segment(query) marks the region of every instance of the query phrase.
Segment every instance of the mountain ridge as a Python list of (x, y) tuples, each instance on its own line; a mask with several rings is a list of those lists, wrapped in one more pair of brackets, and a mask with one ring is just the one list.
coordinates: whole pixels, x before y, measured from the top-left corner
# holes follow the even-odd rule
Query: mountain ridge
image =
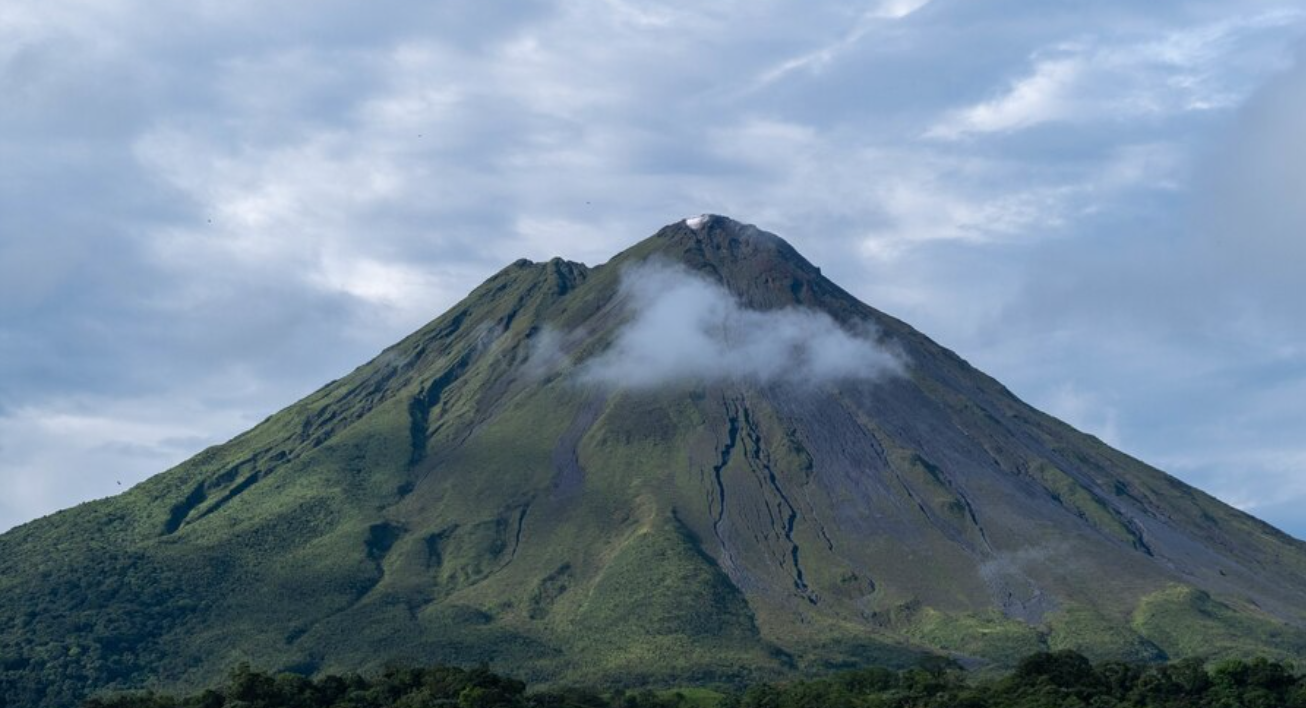
[[(642, 683), (748, 680), (869, 662), (903, 666), (933, 652), (1001, 668), (1034, 649), (1077, 648), (1092, 656), (1144, 660), (1263, 651), (1290, 657), (1306, 651), (1306, 545), (1022, 403), (1008, 389), (908, 325), (855, 299), (774, 234), (717, 215), (674, 222), (601, 265), (520, 260), (497, 272), (454, 307), (363, 365), (252, 428), (117, 497), (77, 507), (0, 534), (0, 694), (16, 706), (59, 705), (105, 687), (202, 685), (238, 661), (308, 673), (365, 668), (389, 661), (489, 661), (532, 679)], [(593, 363), (646, 325), (652, 348), (693, 340), (700, 349), (669, 348), (660, 385), (632, 386), (593, 377)], [(901, 371), (835, 367), (830, 375), (801, 379), (731, 359), (741, 340), (798, 371), (822, 373), (827, 352), (809, 342), (877, 348), (902, 360)], [(649, 264), (668, 263), (644, 291), (631, 284)], [(684, 315), (650, 325), (641, 319), (651, 307)]]

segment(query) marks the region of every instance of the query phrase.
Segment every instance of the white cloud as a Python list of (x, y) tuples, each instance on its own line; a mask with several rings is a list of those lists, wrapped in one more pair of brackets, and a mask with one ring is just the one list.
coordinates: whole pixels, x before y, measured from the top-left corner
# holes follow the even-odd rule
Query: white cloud
[(174, 128), (155, 129), (137, 141), (136, 154), (141, 163), (195, 203), (195, 221), (159, 228), (145, 235), (151, 251), (160, 264), (175, 272), (209, 271), (218, 266), (235, 271), (273, 273), (311, 288), (352, 297), (411, 324), (430, 313), (430, 302), (451, 302), (455, 295), (437, 275), (391, 256), (396, 244), (377, 228), (389, 210), (398, 210), (419, 191), (424, 167), (409, 154), (388, 148), (396, 131), (413, 131), (406, 108), (383, 102), (365, 104), (366, 117), (376, 120), (351, 131), (312, 131), (291, 143), (266, 148), (244, 147), (234, 154), (225, 145), (195, 139)]
[(631, 319), (620, 328), (608, 350), (582, 364), (581, 380), (613, 386), (636, 388), (664, 387), (690, 382), (741, 381), (758, 383), (783, 382), (819, 385), (838, 380), (874, 380), (901, 373), (904, 367), (902, 357), (878, 342), (874, 331), (850, 332), (822, 312), (795, 308), (771, 311), (746, 310), (727, 290), (682, 268), (661, 263), (645, 263), (622, 273), (621, 292)]
[(1071, 187), (1037, 187), (1015, 192), (994, 194), (960, 189), (955, 180), (946, 180), (942, 173), (927, 168), (918, 170), (904, 169), (896, 174), (885, 176), (884, 182), (875, 189), (878, 203), (888, 221), (886, 226), (872, 231), (862, 243), (864, 255), (883, 261), (893, 261), (909, 249), (934, 241), (953, 241), (976, 242), (1001, 241), (1025, 237), (1032, 233), (1043, 235), (1061, 225), (1066, 217)]
[(416, 303), (450, 299), (455, 294), (443, 291), (439, 282), (430, 273), (407, 264), (382, 262), (352, 255), (342, 257), (327, 253), (322, 259), (319, 271), (313, 274), (313, 280), (327, 290), (341, 292), (373, 304), (402, 309), (414, 307)]
[[(844, 246), (880, 263), (892, 263), (914, 249), (938, 242), (1003, 243), (1030, 241), (1055, 235), (1069, 218), (1088, 207), (1087, 202), (1126, 186), (1123, 156), (1115, 155), (1074, 175), (1056, 174), (1037, 182), (1014, 177), (1030, 169), (1023, 164), (990, 157), (975, 157), (924, 147), (866, 145), (859, 143), (857, 134), (821, 132), (810, 126), (779, 121), (751, 119), (714, 135), (713, 150), (725, 159), (748, 166), (767, 177), (751, 194), (739, 196), (720, 210), (737, 211), (795, 238), (810, 230), (809, 225), (837, 218), (852, 225)], [(1110, 185), (1096, 173), (1109, 170), (1118, 175)], [(1146, 164), (1141, 155), (1133, 158), (1138, 175)]]
[(1272, 10), (1235, 19), (1224, 19), (1164, 33), (1160, 36), (1129, 40), (1092, 38), (1056, 43), (1033, 54), (1033, 68), (991, 99), (948, 113), (925, 132), (926, 137), (948, 140), (989, 133), (1009, 133), (1052, 122), (1081, 123), (1110, 122), (1175, 113), (1223, 109), (1236, 106), (1247, 96), (1248, 88), (1226, 65), (1236, 62), (1240, 54), (1249, 51), (1243, 46), (1267, 31), (1293, 27), (1302, 20), (1303, 13), (1293, 10)]
[(929, 4), (932, 0), (882, 0), (871, 12), (876, 16), (891, 19), (901, 19), (914, 13)]
[(932, 0), (879, 0), (854, 21), (851, 28), (847, 30), (837, 39), (818, 48), (787, 59), (763, 72), (748, 85), (746, 92), (756, 91), (779, 81), (797, 71), (819, 72), (854, 48), (876, 29), (888, 21), (902, 20), (928, 5)]
[[(390, 3), (383, 10), (338, 2), (209, 0), (155, 8), (137, 0), (17, 0), (0, 4), (0, 88), (11, 100), (0, 103), (0, 406), (37, 417), (81, 395), (104, 402), (153, 399), (163, 421), (191, 417), (186, 404), (212, 371), (245, 370), (256, 384), (211, 409), (270, 411), (366, 358), (444, 309), (486, 276), (517, 257), (601, 260), (665, 222), (701, 211), (734, 214), (784, 235), (842, 285), (968, 355), (1009, 339), (992, 372), (1018, 389), (1047, 390), (1071, 378), (1118, 409), (1119, 432), (1134, 445), (1170, 439), (1129, 412), (1193, 389), (1140, 376), (1126, 392), (1108, 385), (1142, 361), (1224, 361), (1301, 344), (1292, 228), (1262, 228), (1221, 249), (1210, 235), (1212, 260), (1225, 267), (1196, 277), (1237, 292), (1244, 307), (1219, 309), (1236, 327), (1194, 314), (1154, 287), (1141, 298), (1121, 287), (1120, 269), (1135, 268), (1141, 283), (1165, 271), (1132, 250), (1175, 254), (1175, 213), (1190, 195), (1190, 170), (1223, 116), (1285, 62), (1302, 14), (1297, 0), (1255, 0), (1250, 4), (1110, 1), (1085, 8), (873, 0), (855, 5), (728, 1), (477, 3)], [(77, 466), (47, 436), (18, 463), (0, 465), (0, 481)], [(1239, 180), (1282, 202), (1294, 171), (1265, 173), (1229, 163)], [(1255, 207), (1255, 193), (1220, 187), (1200, 198), (1232, 215)], [(1281, 106), (1282, 128), (1248, 123), (1237, 130), (1290, 142), (1300, 116)], [(66, 483), (27, 510), (30, 516), (85, 497)], [(1229, 445), (1283, 447), (1264, 425), (1232, 422), (1259, 432)], [(1024, 297), (1053, 313), (1022, 325), (1010, 304)], [(1267, 373), (1228, 396), (1245, 402), (1283, 377)], [(1179, 403), (1154, 417), (1198, 423), (1203, 407)], [(1200, 342), (1163, 340), (1185, 326), (1216, 332)], [(1135, 312), (1191, 313), (1173, 317), (1104, 315), (1111, 302)], [(1291, 156), (1268, 139), (1232, 151)], [(1065, 342), (1053, 355), (1040, 346), (1054, 329)], [(1051, 290), (1021, 286), (1038, 277), (1056, 281)], [(1066, 285), (1087, 278), (1100, 284), (1085, 292)], [(159, 465), (140, 458), (140, 475)]]
[(927, 137), (951, 139), (974, 133), (1002, 132), (1022, 129), (1046, 122), (1072, 118), (1081, 107), (1077, 103), (1078, 83), (1084, 74), (1085, 60), (1081, 58), (1062, 58), (1038, 63), (1029, 75), (1014, 82), (1003, 95), (962, 110), (926, 132)]

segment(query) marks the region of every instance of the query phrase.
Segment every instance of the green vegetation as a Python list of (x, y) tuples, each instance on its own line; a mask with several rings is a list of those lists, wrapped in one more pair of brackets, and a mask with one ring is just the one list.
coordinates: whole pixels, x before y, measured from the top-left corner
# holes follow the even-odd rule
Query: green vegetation
[(607, 564), (582, 605), (576, 621), (575, 650), (595, 659), (597, 665), (573, 676), (577, 681), (617, 675), (634, 684), (665, 682), (676, 677), (692, 680), (738, 678), (743, 670), (765, 663), (768, 656), (744, 597), (698, 547), (678, 523), (672, 522), (637, 532)]
[[(1076, 606), (1063, 609), (1049, 618), (1050, 632), (1048, 639), (1049, 648), (1053, 650), (1073, 649), (1094, 660), (1112, 659), (1133, 662), (1155, 662), (1164, 658), (1165, 654), (1160, 648), (1133, 630), (1128, 624), (1112, 618), (1087, 607)], [(1204, 656), (1204, 651), (1192, 651), (1188, 656)], [(1179, 651), (1174, 656), (1184, 656)]]
[[(104, 690), (199, 691), (242, 662), (317, 680), (396, 665), (489, 663), (546, 689), (571, 683), (629, 689), (758, 684), (868, 665), (904, 670), (926, 657), (947, 656), (995, 677), (1041, 649), (1074, 649), (1096, 660), (1167, 661), (1247, 656), (1306, 656), (1306, 546), (1028, 407), (992, 380), (908, 326), (853, 299), (780, 240), (716, 219), (697, 231), (674, 225), (595, 269), (559, 260), (511, 264), (446, 313), (369, 362), (252, 428), (119, 496), (80, 506), (0, 534), (0, 704), (5, 708), (64, 708)], [(604, 349), (627, 317), (619, 284), (623, 267), (654, 256), (721, 280), (749, 308), (813, 307), (858, 332), (877, 331), (911, 363), (901, 378), (794, 387), (727, 379), (645, 390), (594, 386), (577, 373), (587, 357)], [(685, 690), (684, 701), (705, 708), (712, 695)]]
[(1234, 657), (1266, 652), (1270, 647), (1272, 655), (1286, 659), (1306, 657), (1306, 636), (1300, 629), (1273, 621), (1261, 614), (1245, 609), (1241, 610), (1215, 599), (1207, 592), (1187, 586), (1177, 585), (1144, 598), (1133, 616), (1133, 626), (1168, 654), (1177, 656)]
[(1009, 619), (996, 612), (962, 615), (949, 615), (927, 608), (909, 631), (924, 644), (962, 655), (992, 657), (1001, 664), (1010, 666), (1022, 657), (1044, 649), (1044, 638), (1037, 629), (1021, 622)]
[(332, 675), (313, 680), (290, 674), (272, 675), (238, 667), (220, 687), (183, 697), (152, 693), (106, 695), (85, 701), (85, 708), (861, 708), (1306, 708), (1306, 680), (1287, 665), (1263, 659), (1229, 660), (1207, 668), (1197, 661), (1146, 667), (1119, 662), (1092, 663), (1080, 654), (1064, 651), (1026, 656), (1011, 674), (999, 679), (976, 680), (943, 662), (901, 671), (871, 668), (841, 672), (825, 677), (777, 684), (763, 683), (740, 688), (615, 691), (563, 688), (528, 691), (527, 684), (495, 674), (484, 667), (469, 669), (438, 667), (423, 669), (390, 668), (374, 676)]

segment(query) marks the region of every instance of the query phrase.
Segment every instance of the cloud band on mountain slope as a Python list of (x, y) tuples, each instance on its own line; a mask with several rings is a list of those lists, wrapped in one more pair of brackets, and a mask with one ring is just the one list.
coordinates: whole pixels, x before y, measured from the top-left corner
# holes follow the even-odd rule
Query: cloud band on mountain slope
[(905, 365), (903, 355), (877, 342), (876, 334), (868, 324), (863, 332), (850, 332), (824, 312), (795, 308), (770, 311), (748, 310), (722, 286), (674, 265), (654, 261), (624, 271), (619, 293), (631, 311), (631, 319), (620, 328), (611, 347), (581, 365), (580, 380), (633, 388), (649, 388), (685, 382), (730, 381), (761, 383), (783, 382), (817, 384), (851, 380), (873, 380), (901, 374)]

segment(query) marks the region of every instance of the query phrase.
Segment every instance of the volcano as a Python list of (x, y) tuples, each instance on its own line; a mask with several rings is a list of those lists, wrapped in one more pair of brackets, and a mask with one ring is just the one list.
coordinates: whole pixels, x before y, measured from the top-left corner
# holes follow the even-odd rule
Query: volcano
[(517, 261), (489, 279), (454, 308), (351, 373), (243, 433), (121, 494), (40, 519), (0, 536), (0, 702), (10, 706), (64, 706), (103, 688), (203, 686), (238, 663), (308, 674), (374, 668), (393, 662), (482, 663), (536, 681), (641, 685), (735, 682), (866, 664), (906, 666), (932, 654), (998, 670), (1038, 650), (1072, 648), (1092, 657), (1140, 661), (1253, 654), (1301, 657), (1306, 650), (1306, 545), (1025, 404), (1003, 386), (911, 327), (854, 299), (776, 235), (717, 215), (673, 223), (604, 264)]

